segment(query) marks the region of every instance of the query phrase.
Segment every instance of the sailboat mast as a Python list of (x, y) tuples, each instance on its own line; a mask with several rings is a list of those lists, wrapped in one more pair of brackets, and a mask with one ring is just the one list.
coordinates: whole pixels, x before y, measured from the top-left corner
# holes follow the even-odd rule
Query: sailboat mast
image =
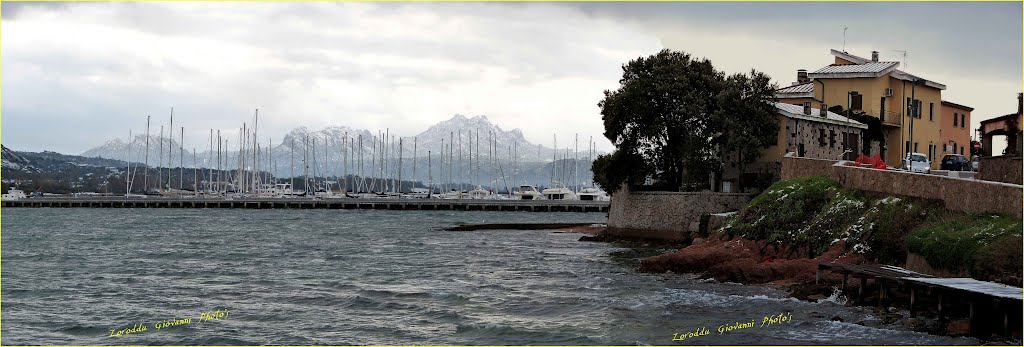
[(126, 187), (126, 198), (130, 192), (131, 182), (131, 154), (132, 132), (130, 128), (129, 134), (127, 150), (127, 171), (125, 177), (126, 177), (125, 181)]
[(463, 162), (463, 150), (461, 132), (461, 128), (458, 131), (458, 138), (459, 156), (458, 169), (459, 175), (458, 181), (459, 188), (457, 189), (461, 192), (463, 190), (461, 186), (465, 181), (464, 177)]
[(295, 178), (294, 169), (294, 137), (290, 137), (290, 148), (291, 152), (290, 159), (291, 157), (290, 172), (290, 188), (291, 192), (294, 192), (295, 187), (294, 186), (294, 176)]
[(342, 188), (344, 193), (347, 193), (349, 189), (348, 186), (348, 177), (349, 167), (348, 163), (349, 153), (349, 144), (348, 140), (347, 131), (346, 131), (343, 138), (342, 145), (342, 183)]
[(173, 112), (175, 110), (171, 106), (170, 113), (170, 125), (168, 128), (168, 185), (167, 183), (168, 189), (172, 188), (171, 178), (173, 161), (173, 148), (171, 145), (173, 142)]
[(206, 175), (205, 180), (207, 182), (206, 186), (207, 194), (210, 194), (212, 191), (211, 187), (212, 171), (213, 139), (213, 131), (211, 127), (209, 134), (209, 141), (208, 158), (205, 163), (208, 175)]
[(403, 154), (403, 139), (399, 136), (398, 153), (398, 190), (397, 188), (398, 193), (402, 193), (402, 176)]
[(220, 180), (222, 175), (221, 170), (221, 141), (222, 143), (220, 131), (218, 128), (217, 133), (217, 155), (216, 172), (217, 176), (216, 185), (216, 190), (218, 194), (221, 192), (220, 187)]
[(253, 139), (253, 172), (254, 180), (253, 178), (254, 190), (255, 190), (257, 184), (256, 179), (259, 171), (258, 146), (258, 108), (256, 108), (254, 116)]
[(413, 167), (412, 168), (413, 172), (412, 179), (412, 187), (415, 188), (417, 184), (417, 178), (416, 174), (417, 168), (417, 156), (418, 152), (417, 141), (417, 137), (414, 136), (414, 151), (412, 159), (413, 163)]
[(184, 127), (181, 127), (180, 139), (179, 144), (179, 154), (180, 152), (179, 160), (179, 164), (180, 168), (179, 173), (179, 189), (184, 189), (183, 182), (184, 170), (183, 159), (184, 155), (183, 144), (183, 139)]
[(557, 163), (557, 134), (553, 134), (553, 160), (551, 166), (551, 182), (553, 188), (553, 184), (555, 179), (555, 167)]
[(194, 186), (193, 184), (194, 191), (194, 195), (198, 197), (199, 191), (199, 184), (198, 167), (196, 157), (196, 150), (197, 149), (193, 148), (193, 165), (194, 171), (193, 176)]
[(143, 192), (144, 194), (148, 192), (148, 172), (149, 170), (148, 161), (150, 133), (150, 117), (151, 116), (147, 115), (146, 134), (146, 148), (145, 152), (144, 175), (144, 187)]
[(444, 178), (444, 165), (445, 141), (442, 136), (441, 141), (441, 151), (439, 155), (439, 177), (441, 189), (442, 193), (446, 191), (446, 186)]
[(159, 154), (160, 153), (158, 165), (157, 169), (158, 177), (158, 187), (160, 192), (163, 192), (162, 176), (163, 154), (163, 126), (161, 126), (159, 138), (160, 146)]
[(480, 148), (479, 146), (480, 142), (479, 133), (479, 129), (477, 129), (476, 136), (476, 152), (477, 157), (476, 162), (476, 177), (477, 185), (481, 185), (480, 178)]
[[(517, 159), (518, 161), (517, 148), (517, 141), (513, 141), (513, 148), (511, 161), (512, 169), (512, 189), (515, 189), (517, 185), (516, 181)], [(510, 191), (509, 193), (511, 197), (512, 192)]]
[(428, 150), (428, 198), (433, 192), (433, 187), (432, 168), (432, 164), (431, 162), (432, 158), (432, 154), (430, 150)]
[(573, 179), (574, 191), (578, 192), (578, 132), (575, 136), (574, 145), (574, 160), (573, 175), (574, 175)]

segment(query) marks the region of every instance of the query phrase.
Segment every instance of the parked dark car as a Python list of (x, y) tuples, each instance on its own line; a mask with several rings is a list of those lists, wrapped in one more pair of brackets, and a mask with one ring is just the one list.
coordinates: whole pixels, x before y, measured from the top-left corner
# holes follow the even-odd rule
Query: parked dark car
[(949, 154), (944, 156), (941, 162), (940, 167), (941, 170), (958, 171), (971, 171), (971, 163), (965, 156), (957, 154)]

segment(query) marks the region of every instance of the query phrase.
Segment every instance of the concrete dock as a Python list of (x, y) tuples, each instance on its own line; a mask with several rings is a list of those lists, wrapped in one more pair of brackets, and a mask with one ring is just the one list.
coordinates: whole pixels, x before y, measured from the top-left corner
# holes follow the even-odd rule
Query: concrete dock
[(230, 208), (253, 209), (366, 209), (389, 210), (442, 210), (465, 211), (516, 211), (539, 212), (607, 212), (609, 208), (608, 201), (506, 200), (438, 199), (336, 198), (237, 198), (231, 199), (198, 197), (194, 198), (140, 197), (90, 197), (86, 198), (60, 197), (44, 197), (2, 201), (2, 207), (53, 208)]

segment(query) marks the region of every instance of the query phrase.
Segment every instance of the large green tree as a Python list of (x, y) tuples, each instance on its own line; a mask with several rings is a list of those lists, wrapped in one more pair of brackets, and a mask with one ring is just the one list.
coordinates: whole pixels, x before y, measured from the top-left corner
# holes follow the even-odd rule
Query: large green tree
[[(773, 129), (777, 130), (774, 118), (764, 117), (764, 111), (773, 108), (773, 88), (765, 75), (753, 71), (750, 76), (740, 74), (725, 78), (724, 73), (717, 71), (709, 60), (695, 58), (684, 52), (663, 50), (655, 55), (637, 58), (622, 66), (623, 74), (617, 90), (606, 90), (604, 99), (599, 102), (606, 136), (617, 148), (613, 154), (600, 158), (594, 164), (593, 171), (604, 189), (613, 193), (621, 184), (641, 182), (647, 177), (652, 177), (661, 185), (675, 189), (695, 187), (694, 183), (707, 183), (711, 173), (721, 170), (722, 149), (732, 152), (741, 152), (750, 158), (756, 158), (748, 147), (763, 148), (767, 141), (760, 133)], [(755, 135), (753, 140), (732, 139), (748, 133)], [(745, 134), (729, 127), (740, 126), (751, 128)]]
[[(747, 165), (756, 161), (760, 156), (762, 149), (777, 143), (779, 126), (777, 121), (778, 113), (774, 104), (776, 100), (774, 94), (776, 87), (767, 75), (752, 69), (749, 74), (734, 74), (725, 79), (724, 87), (717, 97), (717, 108), (712, 121), (712, 127), (716, 132), (714, 143), (718, 146), (722, 165), (732, 160), (738, 167), (740, 172), (746, 172)], [(714, 171), (720, 177), (724, 168), (719, 164)], [(744, 188), (740, 179), (740, 189)]]

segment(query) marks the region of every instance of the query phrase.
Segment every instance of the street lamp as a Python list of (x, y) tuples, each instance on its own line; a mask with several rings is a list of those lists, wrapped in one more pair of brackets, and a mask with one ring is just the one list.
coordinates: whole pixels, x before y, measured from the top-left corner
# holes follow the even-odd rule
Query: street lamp
[(914, 150), (913, 146), (914, 142), (913, 141), (914, 119), (920, 111), (918, 105), (916, 97), (916, 85), (924, 85), (924, 80), (915, 78), (912, 83), (912, 93), (910, 109), (910, 117), (911, 117), (909, 133), (910, 133), (909, 138), (910, 140), (908, 145), (907, 156)]
[(848, 110), (846, 133), (844, 140), (844, 155), (850, 148), (849, 144), (851, 135), (850, 134), (850, 123), (852, 115), (852, 99), (857, 96), (859, 96), (859, 92), (855, 91), (848, 91), (848, 105), (847, 112)]

